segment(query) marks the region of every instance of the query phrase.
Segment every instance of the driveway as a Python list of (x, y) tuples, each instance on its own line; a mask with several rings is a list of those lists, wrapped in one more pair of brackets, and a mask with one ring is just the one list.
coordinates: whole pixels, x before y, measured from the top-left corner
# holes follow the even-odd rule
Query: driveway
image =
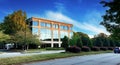
[(116, 64), (120, 63), (120, 54), (108, 53), (104, 53), (106, 54), (101, 54), (91, 55), (79, 56), (66, 58), (58, 59), (50, 60), (46, 61), (36, 62), (25, 64), (22, 65), (118, 65)]
[(43, 51), (35, 53), (27, 53), (15, 52), (5, 52), (1, 54), (0, 53), (0, 58), (6, 58), (11, 57), (24, 56), (32, 55), (45, 54), (51, 54), (55, 53), (66, 52), (63, 50), (58, 50), (54, 51)]

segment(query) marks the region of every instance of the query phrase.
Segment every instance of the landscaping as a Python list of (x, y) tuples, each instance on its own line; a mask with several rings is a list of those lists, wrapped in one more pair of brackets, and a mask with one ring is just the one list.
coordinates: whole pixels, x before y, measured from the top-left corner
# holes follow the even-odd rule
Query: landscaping
[(89, 55), (94, 54), (106, 53), (113, 52), (111, 51), (100, 51), (94, 52), (96, 51), (90, 51), (92, 52), (88, 52), (74, 53), (68, 53), (70, 52), (64, 53), (65, 52), (61, 53), (49, 54), (38, 55), (26, 56), (19, 57), (5, 58), (1, 58), (0, 60), (0, 64), (3, 65), (21, 65), (23, 63), (27, 63), (36, 61), (40, 61), (53, 59), (60, 58), (64, 58), (68, 57), (77, 56)]

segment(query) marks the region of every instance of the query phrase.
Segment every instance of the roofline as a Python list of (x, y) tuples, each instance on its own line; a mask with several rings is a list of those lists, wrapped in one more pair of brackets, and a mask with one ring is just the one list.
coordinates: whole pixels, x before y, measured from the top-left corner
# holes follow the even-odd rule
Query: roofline
[(38, 19), (38, 20), (42, 20), (49, 21), (57, 23), (66, 24), (72, 26), (74, 25), (72, 24), (61, 22), (60, 22), (53, 20), (45, 19), (43, 18), (31, 17), (31, 20)]

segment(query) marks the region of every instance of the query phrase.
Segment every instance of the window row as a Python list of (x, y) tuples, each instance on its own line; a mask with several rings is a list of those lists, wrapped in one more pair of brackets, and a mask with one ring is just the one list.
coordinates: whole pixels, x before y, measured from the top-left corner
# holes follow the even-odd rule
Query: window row
[[(48, 28), (52, 27), (56, 29), (58, 29), (59, 28), (58, 24), (54, 24), (52, 25), (49, 23), (41, 22), (40, 25), (42, 27), (50, 27)], [(65, 30), (69, 30), (69, 27), (67, 26), (62, 26), (64, 25), (60, 26), (60, 28), (60, 29)], [(38, 22), (34, 21), (33, 21), (32, 25), (34, 26), (38, 26), (40, 24)], [(72, 30), (72, 27), (70, 27), (70, 30)]]
[[(40, 39), (44, 40), (45, 39), (51, 39), (52, 36), (51, 35), (52, 31), (51, 33), (51, 30), (47, 29), (40, 29)], [(59, 38), (58, 31), (59, 30), (53, 30), (53, 36), (54, 40), (55, 38)], [(37, 35), (39, 36), (38, 32), (39, 32), (38, 28), (32, 28), (32, 34)], [(68, 32), (60, 31), (60, 38), (63, 38), (64, 36), (68, 36)], [(70, 34), (70, 38), (72, 35), (72, 31)]]

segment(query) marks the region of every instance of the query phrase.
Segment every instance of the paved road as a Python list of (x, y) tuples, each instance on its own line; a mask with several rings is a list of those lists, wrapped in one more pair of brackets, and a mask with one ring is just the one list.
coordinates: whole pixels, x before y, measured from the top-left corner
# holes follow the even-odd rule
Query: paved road
[(44, 54), (50, 54), (55, 53), (66, 52), (63, 50), (59, 50), (55, 51), (43, 51), (35, 53), (26, 53), (14, 52), (5, 52), (1, 54), (0, 53), (0, 58), (6, 58), (10, 57), (23, 56), (33, 55)]
[(22, 64), (25, 65), (118, 65), (116, 64), (120, 63), (120, 54), (108, 53), (103, 54), (91, 55), (81, 56), (71, 57), (69, 58), (57, 59), (45, 61), (31, 63), (27, 64)]

